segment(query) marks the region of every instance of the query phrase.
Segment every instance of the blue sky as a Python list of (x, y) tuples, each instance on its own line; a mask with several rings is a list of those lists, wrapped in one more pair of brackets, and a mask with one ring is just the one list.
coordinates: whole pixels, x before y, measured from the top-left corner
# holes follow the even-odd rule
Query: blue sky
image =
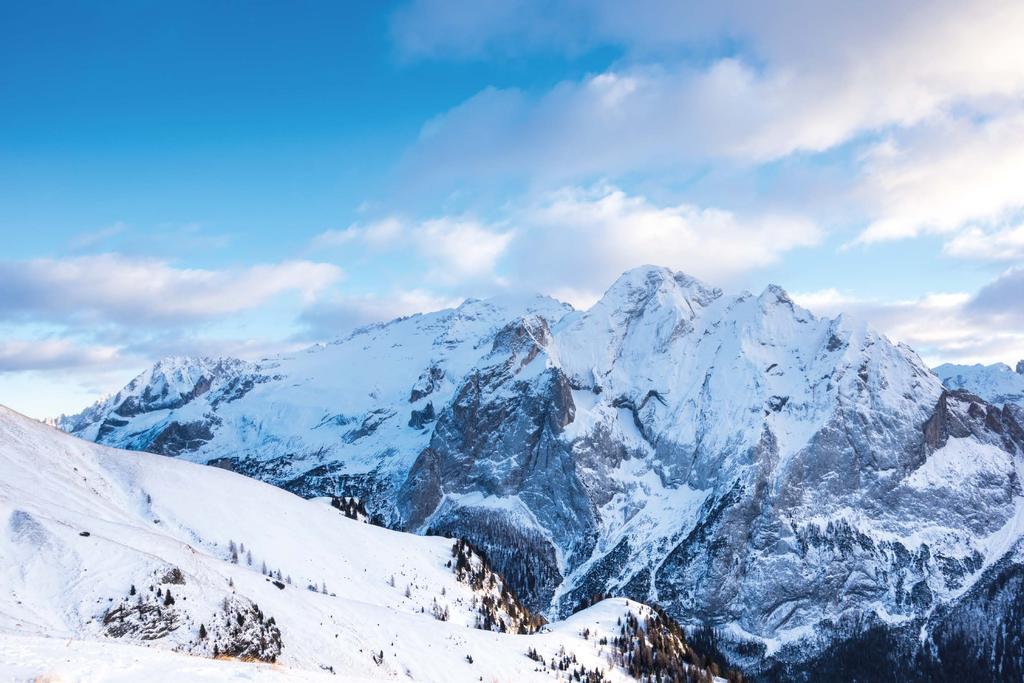
[(355, 325), (512, 290), (537, 290), (586, 307), (624, 269), (650, 261), (685, 271), (725, 288), (758, 290), (775, 281), (820, 315), (851, 312), (915, 347), (930, 362), (1016, 362), (1024, 348), (1024, 55), (1018, 46), (1024, 11), (1017, 3), (814, 3), (732, 3), (605, 2), (411, 0), (393, 3), (48, 2), (3, 4), (0, 12), (0, 402), (39, 417), (79, 409), (165, 354), (203, 353), (256, 358), (344, 334)]

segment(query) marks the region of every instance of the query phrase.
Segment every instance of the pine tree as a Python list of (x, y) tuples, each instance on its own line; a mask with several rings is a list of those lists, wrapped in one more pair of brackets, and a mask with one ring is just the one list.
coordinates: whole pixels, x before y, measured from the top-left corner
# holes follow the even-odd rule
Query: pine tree
[(263, 561), (261, 565), (261, 572), (264, 576), (268, 574), (268, 569), (265, 561)]
[(247, 565), (252, 567), (253, 561), (251, 550), (246, 552), (246, 557)]
[(229, 544), (229, 553), (231, 562), (238, 564), (238, 549), (234, 541), (230, 539)]
[(199, 638), (202, 639), (206, 639), (207, 637), (207, 631), (205, 625), (201, 623), (199, 631)]
[(164, 606), (174, 605), (175, 601), (169, 588), (165, 595)]
[(133, 596), (136, 595), (136, 588), (133, 583), (130, 588), (130, 590), (129, 595)]

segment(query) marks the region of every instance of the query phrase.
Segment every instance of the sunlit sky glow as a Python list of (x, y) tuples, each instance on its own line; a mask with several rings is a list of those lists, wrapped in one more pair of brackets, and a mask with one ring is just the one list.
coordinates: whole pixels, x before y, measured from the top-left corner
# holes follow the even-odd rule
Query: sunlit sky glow
[(586, 307), (623, 271), (647, 262), (682, 270), (732, 292), (777, 283), (816, 313), (862, 315), (892, 338), (912, 345), (929, 362), (1016, 362), (1024, 352), (1024, 2), (716, 2), (519, 0), (289, 3), (133, 2), (2, 3), (0, 14), (0, 402), (37, 417), (77, 411), (164, 355), (203, 354), (256, 358), (340, 336), (357, 325), (508, 291), (540, 291)]

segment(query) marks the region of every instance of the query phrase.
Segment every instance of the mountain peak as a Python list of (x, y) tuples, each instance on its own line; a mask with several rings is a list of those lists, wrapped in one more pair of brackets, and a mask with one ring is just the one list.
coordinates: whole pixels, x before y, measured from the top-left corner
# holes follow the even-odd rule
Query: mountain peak
[(723, 294), (719, 288), (711, 288), (698, 279), (685, 273), (673, 271), (665, 267), (646, 265), (626, 271), (607, 290), (597, 305), (611, 306), (618, 310), (624, 309), (634, 311), (645, 308), (650, 301), (655, 298), (662, 302), (668, 296), (681, 304), (685, 303), (687, 308), (693, 309), (695, 304), (703, 307)]
[(793, 301), (786, 291), (781, 286), (774, 284), (769, 284), (761, 294), (759, 300), (765, 303), (778, 303), (787, 304), (793, 307)]

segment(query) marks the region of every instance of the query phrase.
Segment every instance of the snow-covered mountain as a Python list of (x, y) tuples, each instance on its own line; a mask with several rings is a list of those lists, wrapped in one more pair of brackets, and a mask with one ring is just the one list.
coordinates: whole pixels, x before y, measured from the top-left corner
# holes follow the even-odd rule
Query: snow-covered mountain
[(1007, 403), (1014, 403), (1024, 407), (1024, 359), (1017, 363), (1015, 371), (1003, 363), (966, 365), (946, 364), (935, 367), (934, 371), (948, 388), (968, 391), (993, 404), (1000, 405)]
[[(308, 500), (236, 474), (144, 453), (131, 453), (86, 443), (0, 407), (0, 517), (4, 522), (0, 547), (0, 680), (316, 680), (547, 681), (578, 675), (589, 681), (634, 681), (628, 670), (639, 640), (617, 641), (626, 632), (659, 649), (662, 662), (699, 680), (710, 679), (674, 624), (647, 607), (621, 598), (603, 601), (543, 630), (478, 553), (460, 541), (400, 533), (353, 520), (324, 500)], [(230, 658), (215, 662), (182, 655)], [(274, 667), (253, 666), (242, 661), (275, 663)]]
[[(362, 329), (335, 344), (255, 364), (238, 377), (209, 377), (201, 371), (203, 392), (182, 384), (154, 405), (147, 374), (112, 400), (60, 423), (75, 434), (117, 446), (146, 449), (233, 469), (304, 495), (358, 495), (376, 515), (394, 527), (468, 537), (482, 547), (530, 607), (558, 617), (594, 593), (608, 592), (656, 602), (678, 617), (721, 628), (738, 655), (759, 668), (804, 666), (801, 672), (827, 672), (836, 644), (877, 628), (906, 646), (900, 657), (952, 656), (960, 625), (974, 619), (970, 656), (997, 671), (1011, 671), (1024, 657), (1020, 640), (998, 640), (996, 624), (1013, 623), (1005, 595), (1020, 583), (1024, 503), (1021, 486), (1024, 416), (1018, 406), (996, 407), (969, 393), (947, 390), (911, 349), (846, 318), (822, 319), (799, 307), (779, 287), (734, 296), (664, 268), (644, 267), (625, 273), (588, 311), (572, 311), (549, 299), (467, 302), (458, 308)], [(980, 592), (996, 601), (969, 609)]]

